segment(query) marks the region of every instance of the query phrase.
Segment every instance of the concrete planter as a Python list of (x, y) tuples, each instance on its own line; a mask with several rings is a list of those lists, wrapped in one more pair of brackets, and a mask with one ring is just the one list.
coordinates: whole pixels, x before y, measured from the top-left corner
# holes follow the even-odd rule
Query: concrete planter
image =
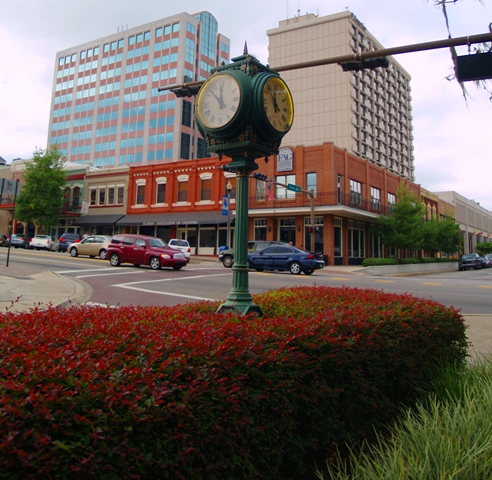
[(416, 264), (394, 265), (372, 266), (363, 268), (357, 272), (359, 273), (378, 276), (389, 275), (408, 275), (439, 272), (458, 270), (458, 262), (446, 262), (444, 263), (422, 263)]

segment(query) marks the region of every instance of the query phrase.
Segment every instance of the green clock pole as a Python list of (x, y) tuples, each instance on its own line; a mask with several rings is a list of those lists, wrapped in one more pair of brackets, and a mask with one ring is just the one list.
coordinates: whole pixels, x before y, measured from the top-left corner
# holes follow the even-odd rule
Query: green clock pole
[(236, 218), (235, 222), (236, 228), (235, 245), (234, 249), (235, 255), (233, 271), (232, 287), (226, 302), (219, 307), (218, 312), (224, 313), (231, 312), (237, 312), (243, 315), (254, 313), (261, 316), (262, 312), (259, 306), (254, 303), (249, 288), (248, 263), (248, 229), (249, 175), (258, 168), (255, 161), (244, 155), (232, 156), (232, 160), (227, 167), (231, 168), (235, 168), (237, 177), (236, 184)]

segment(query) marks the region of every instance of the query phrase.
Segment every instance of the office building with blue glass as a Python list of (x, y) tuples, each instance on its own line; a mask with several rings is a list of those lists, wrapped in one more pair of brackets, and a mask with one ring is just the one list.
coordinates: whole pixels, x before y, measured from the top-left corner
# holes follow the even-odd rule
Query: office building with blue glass
[(71, 162), (98, 167), (115, 167), (157, 163), (166, 163), (181, 160), (209, 157), (205, 142), (197, 129), (194, 116), (195, 97), (179, 98), (169, 91), (158, 92), (158, 88), (208, 78), (211, 68), (229, 60), (230, 40), (218, 32), (217, 20), (208, 12), (193, 14), (182, 13), (137, 27), (121, 30), (114, 34), (57, 52), (54, 75), (48, 139), (48, 147), (56, 144)]

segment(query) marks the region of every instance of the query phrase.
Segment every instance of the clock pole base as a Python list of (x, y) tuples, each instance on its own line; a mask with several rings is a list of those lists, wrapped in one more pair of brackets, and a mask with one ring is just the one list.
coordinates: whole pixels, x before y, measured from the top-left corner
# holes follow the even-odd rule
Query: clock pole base
[(243, 315), (255, 314), (258, 316), (263, 316), (263, 312), (259, 306), (251, 302), (247, 302), (235, 301), (228, 300), (218, 308), (217, 313), (231, 313)]

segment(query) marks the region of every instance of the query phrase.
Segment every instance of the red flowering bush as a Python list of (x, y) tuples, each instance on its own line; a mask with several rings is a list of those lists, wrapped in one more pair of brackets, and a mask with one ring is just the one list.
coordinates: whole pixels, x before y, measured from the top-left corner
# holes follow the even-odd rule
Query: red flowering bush
[(323, 458), (337, 442), (357, 439), (393, 417), (402, 403), (411, 403), (437, 363), (464, 362), (467, 346), (463, 320), (456, 310), (406, 295), (385, 294), (377, 291), (315, 286), (280, 290), (259, 295), (253, 299), (265, 311), (262, 318), (215, 314), (219, 303), (199, 303), (167, 308), (152, 307), (36, 309), (24, 314), (0, 314), (0, 477), (12, 479), (50, 478), (147, 479), (298, 479), (307, 472), (313, 472), (314, 458)]

